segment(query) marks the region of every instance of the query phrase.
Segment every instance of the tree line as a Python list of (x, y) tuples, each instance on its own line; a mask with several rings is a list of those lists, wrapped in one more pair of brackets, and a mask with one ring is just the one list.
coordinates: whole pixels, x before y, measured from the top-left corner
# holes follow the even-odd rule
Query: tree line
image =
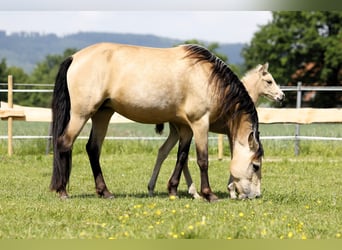
[[(243, 56), (245, 60), (245, 65), (247, 68), (252, 66), (263, 58), (269, 62), (271, 73), (279, 84), (292, 86), (295, 85), (300, 81), (303, 85), (316, 86), (342, 86), (342, 11), (290, 11), (288, 12), (272, 12), (272, 20), (267, 25), (261, 26), (259, 31), (255, 33), (250, 43), (243, 51)], [(320, 107), (324, 108), (331, 107), (342, 107), (342, 92), (318, 92), (311, 96), (315, 97), (309, 100), (307, 105), (314, 107)], [(287, 97), (284, 105), (289, 106), (295, 106), (296, 93), (286, 92)]]
[[(292, 12), (283, 11), (279, 12), (272, 12), (272, 21), (260, 27), (251, 40), (244, 48), (242, 54), (245, 61), (242, 68), (229, 64), (229, 58), (217, 52), (219, 43), (202, 44), (197, 40), (190, 40), (183, 43), (198, 43), (205, 46), (224, 61), (240, 76), (244, 72), (260, 63), (269, 62), (270, 71), (277, 82), (282, 85), (296, 85), (299, 80), (305, 85), (315, 86), (342, 86), (342, 11), (302, 11)], [(66, 49), (62, 55), (47, 55), (44, 60), (38, 63), (32, 73), (28, 75), (19, 67), (7, 67), (5, 58), (0, 60), (0, 82), (7, 82), (7, 75), (12, 74), (15, 82), (36, 83), (53, 83), (60, 64), (64, 59), (74, 53), (77, 49)], [(307, 100), (307, 105), (314, 107), (342, 107), (342, 92), (318, 92), (311, 96), (315, 97)], [(22, 105), (49, 107), (51, 95), (44, 93), (15, 93), (14, 98), (14, 103)], [(283, 106), (295, 106), (296, 93), (287, 92)], [(0, 93), (0, 100), (7, 100), (6, 93)]]
[[(60, 63), (67, 57), (71, 55), (76, 52), (76, 49), (66, 49), (62, 55), (47, 55), (44, 60), (38, 63), (33, 71), (30, 75), (26, 73), (23, 69), (13, 66), (7, 68), (6, 59), (2, 59), (0, 62), (0, 83), (6, 83), (8, 75), (12, 75), (15, 83), (26, 83), (37, 84), (35, 83), (53, 84), (59, 68)], [(22, 92), (13, 94), (13, 101), (15, 104), (27, 106), (50, 107), (51, 99), (51, 93), (29, 93)], [(23, 86), (16, 86), (15, 89), (32, 89), (32, 87), (28, 85)], [(7, 93), (0, 93), (0, 100), (7, 100)], [(46, 86), (39, 87), (35, 86), (34, 89), (38, 89), (41, 88), (46, 89)], [(7, 88), (7, 86), (0, 86), (0, 88)]]

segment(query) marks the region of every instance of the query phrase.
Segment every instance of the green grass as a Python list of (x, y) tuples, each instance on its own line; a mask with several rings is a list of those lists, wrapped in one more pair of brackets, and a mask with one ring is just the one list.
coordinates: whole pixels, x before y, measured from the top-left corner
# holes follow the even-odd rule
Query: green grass
[[(179, 199), (169, 200), (166, 190), (166, 184), (175, 163), (175, 149), (165, 162), (157, 183), (155, 197), (148, 197), (147, 185), (161, 141), (105, 141), (101, 163), (108, 187), (115, 194), (115, 199), (107, 200), (99, 198), (95, 195), (93, 178), (84, 148), (87, 140), (77, 140), (74, 147), (73, 166), (69, 188), (70, 200), (62, 201), (48, 189), (51, 176), (52, 162), (52, 154), (45, 155), (46, 140), (15, 140), (13, 157), (8, 157), (6, 141), (0, 139), (0, 222), (0, 239), (53, 239), (166, 239), (180, 239), (185, 238), (210, 239), (342, 239), (342, 146), (340, 142), (301, 141), (301, 156), (295, 157), (293, 153), (293, 141), (264, 141), (265, 153), (262, 184), (263, 198), (254, 200), (236, 201), (228, 199), (226, 187), (230, 159), (227, 152), (222, 161), (218, 161), (215, 144), (211, 146), (209, 172), (212, 189), (219, 196), (220, 201), (212, 204), (199, 200), (194, 200), (186, 193), (186, 186), (182, 178), (179, 190)], [(150, 136), (154, 135), (153, 126), (121, 125), (109, 129), (112, 136)], [(314, 128), (303, 126), (302, 132), (322, 136), (341, 134), (341, 125), (329, 126), (315, 124)], [(27, 130), (44, 135), (49, 127), (40, 123), (35, 124), (15, 122), (16, 133), (29, 134)], [(276, 127), (263, 125), (260, 130), (263, 135), (285, 134), (287, 128), (289, 133), (293, 133), (294, 125)], [(197, 187), (199, 187), (199, 173), (192, 146), (189, 167)], [(5, 123), (0, 121), (1, 134), (3, 127)], [(226, 152), (229, 146), (225, 143)]]

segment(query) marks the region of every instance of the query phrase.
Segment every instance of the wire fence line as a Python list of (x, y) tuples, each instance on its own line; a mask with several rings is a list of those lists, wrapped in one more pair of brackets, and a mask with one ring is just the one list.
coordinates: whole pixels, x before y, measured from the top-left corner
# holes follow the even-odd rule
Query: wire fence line
[[(334, 137), (312, 136), (260, 136), (261, 141), (262, 140), (294, 140), (298, 139), (303, 140), (312, 140), (333, 141), (342, 141), (342, 138), (338, 137)], [(144, 140), (159, 141), (163, 141), (167, 139), (167, 137), (159, 137), (149, 136), (151, 137), (142, 136), (136, 137), (138, 136), (106, 136), (105, 139), (108, 140)], [(13, 139), (52, 139), (52, 136), (46, 135), (16, 135), (18, 136), (13, 136)], [(79, 136), (76, 138), (81, 139), (89, 139), (89, 137), (87, 136)], [(6, 136), (0, 136), (0, 139), (7, 140), (8, 138), (7, 134)], [(217, 140), (217, 137), (208, 137), (209, 140)]]
[[(44, 83), (37, 84), (23, 83), (16, 83), (15, 86), (37, 87), (50, 87), (52, 88), (44, 89), (13, 89), (13, 92), (51, 92), (52, 94), (53, 90), (54, 84)], [(342, 91), (342, 86), (300, 86), (300, 90), (303, 91), (329, 91), (327, 92), (334, 91)], [(280, 86), (280, 89), (284, 91), (298, 91), (298, 85), (296, 86)], [(8, 93), (7, 88), (5, 89), (0, 89), (0, 93)], [(5, 83), (0, 83), (0, 86), (6, 86), (9, 84)]]
[[(289, 136), (261, 136), (261, 140), (291, 140), (295, 142), (295, 155), (299, 155), (299, 142), (302, 140), (310, 140), (333, 141), (342, 141), (341, 137), (308, 136), (300, 136), (300, 124), (296, 124), (296, 128), (294, 134)], [(298, 82), (296, 86), (279, 86), (284, 92), (293, 91), (297, 92), (297, 101), (296, 108), (301, 109), (302, 93), (304, 91), (320, 91), (325, 92), (338, 91), (342, 91), (342, 86), (302, 86), (302, 82)], [(46, 83), (33, 84), (25, 83), (16, 83), (15, 86), (12, 90), (13, 93), (52, 93), (53, 91), (54, 84)], [(106, 136), (105, 139), (108, 140), (156, 140), (160, 141), (162, 140), (166, 140), (167, 137), (141, 137), (129, 136), (125, 137), (117, 136)], [(51, 140), (51, 136), (49, 135), (44, 136), (40, 135), (13, 135), (12, 139), (44, 139)], [(9, 83), (0, 83), (0, 93), (8, 93), (8, 89), (6, 87)], [(8, 139), (8, 136), (0, 135), (0, 139), (4, 140)], [(217, 137), (209, 137), (209, 140), (217, 140)], [(85, 136), (81, 136), (77, 138), (84, 139), (89, 139)]]

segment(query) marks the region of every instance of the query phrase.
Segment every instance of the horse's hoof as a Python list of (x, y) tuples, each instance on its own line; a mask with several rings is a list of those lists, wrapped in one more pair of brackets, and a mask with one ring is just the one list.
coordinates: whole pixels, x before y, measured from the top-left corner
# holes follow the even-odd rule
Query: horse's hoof
[(114, 195), (110, 195), (110, 196), (103, 197), (106, 199), (114, 199), (116, 197)]
[(60, 195), (59, 197), (61, 200), (65, 200), (69, 199), (69, 196), (66, 194), (62, 194), (64, 195)]
[(215, 194), (211, 193), (208, 194), (203, 195), (203, 197), (209, 202), (217, 202), (219, 200), (217, 196)]
[(97, 193), (99, 197), (106, 199), (113, 199), (114, 197), (114, 195), (107, 190), (103, 190), (105, 191), (97, 192)]
[(188, 191), (189, 194), (192, 195), (193, 198), (196, 199), (202, 199), (202, 196), (199, 195), (196, 190), (194, 183), (192, 183), (189, 188)]
[(194, 194), (193, 193), (193, 198), (197, 200), (203, 199), (202, 195), (201, 197), (197, 192)]
[(61, 192), (57, 192), (59, 193), (59, 197), (61, 200), (65, 200), (69, 198), (69, 197), (66, 191), (59, 191)]
[(179, 197), (176, 195), (169, 195), (169, 199), (171, 200), (175, 200)]
[(171, 196), (177, 197), (177, 188), (172, 188), (168, 187), (168, 193), (169, 197), (173, 197)]
[(209, 202), (218, 202), (219, 200), (219, 198), (215, 195), (213, 193), (209, 199)]
[(114, 199), (115, 198), (113, 194), (111, 193), (106, 193), (108, 194), (104, 194), (102, 197), (105, 199)]

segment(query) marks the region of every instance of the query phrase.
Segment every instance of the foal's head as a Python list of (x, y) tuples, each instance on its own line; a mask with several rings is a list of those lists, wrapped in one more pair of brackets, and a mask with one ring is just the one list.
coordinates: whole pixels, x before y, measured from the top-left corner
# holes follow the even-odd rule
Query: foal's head
[(231, 174), (231, 179), (228, 188), (231, 198), (237, 198), (241, 199), (250, 198), (250, 199), (257, 198), (261, 196), (261, 173), (263, 150), (261, 142), (259, 140), (259, 132), (255, 128), (251, 130), (247, 128), (242, 130), (233, 142), (233, 153), (230, 170)]
[(268, 72), (268, 62), (263, 65), (259, 65), (255, 68), (247, 72), (245, 76), (241, 79), (247, 89), (251, 97), (256, 101), (259, 96), (264, 96), (273, 101), (280, 102), (284, 100), (285, 96), (283, 92), (279, 87), (270, 72)]

